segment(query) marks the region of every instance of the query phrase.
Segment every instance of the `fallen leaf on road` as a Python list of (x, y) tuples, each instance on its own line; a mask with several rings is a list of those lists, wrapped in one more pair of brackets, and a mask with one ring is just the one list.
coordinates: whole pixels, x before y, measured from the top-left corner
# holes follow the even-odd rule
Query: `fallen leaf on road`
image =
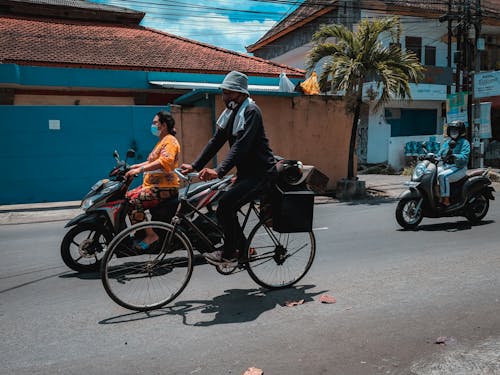
[(303, 298), (302, 300), (296, 301), (285, 301), (284, 306), (289, 307), (291, 307), (303, 304), (304, 302)]
[(328, 304), (332, 304), (337, 302), (336, 298), (327, 294), (324, 294), (320, 296), (320, 302), (323, 303)]
[(450, 336), (449, 337), (443, 336), (439, 336), (435, 341), (436, 344), (447, 345), (452, 345), (456, 343), (456, 339), (454, 337)]
[(264, 375), (264, 374), (263, 370), (253, 367), (249, 368), (241, 375)]

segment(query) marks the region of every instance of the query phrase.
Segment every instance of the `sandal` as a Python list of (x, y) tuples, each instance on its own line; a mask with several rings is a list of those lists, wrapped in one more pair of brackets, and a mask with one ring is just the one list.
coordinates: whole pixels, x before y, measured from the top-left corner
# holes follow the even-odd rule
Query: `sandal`
[(134, 244), (134, 248), (138, 251), (143, 251), (143, 252), (148, 250), (156, 241), (150, 244), (145, 243), (147, 242), (141, 241)]

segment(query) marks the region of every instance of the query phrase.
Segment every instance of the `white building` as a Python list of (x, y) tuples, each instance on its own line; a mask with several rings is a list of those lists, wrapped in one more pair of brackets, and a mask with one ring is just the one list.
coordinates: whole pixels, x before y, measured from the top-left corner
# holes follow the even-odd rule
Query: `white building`
[[(358, 155), (361, 161), (369, 163), (380, 163), (387, 162), (395, 168), (401, 168), (405, 165), (404, 150), (405, 144), (410, 141), (442, 140), (443, 126), (446, 116), (447, 84), (454, 93), (454, 73), (456, 66), (452, 58), (451, 67), (448, 67), (448, 35), (447, 22), (439, 22), (439, 17), (447, 12), (447, 0), (440, 5), (435, 1), (424, 0), (413, 2), (396, 0), (374, 1), (353, 0), (332, 1), (330, 6), (311, 0), (306, 0), (301, 6), (269, 31), (258, 41), (246, 49), (260, 57), (298, 68), (304, 69), (307, 54), (312, 46), (310, 42), (313, 34), (323, 24), (339, 23), (354, 28), (361, 19), (381, 18), (396, 15), (400, 17), (403, 31), (399, 41), (402, 48), (414, 51), (426, 68), (425, 79), (418, 85), (412, 84), (412, 102), (391, 101), (377, 112), (373, 112), (373, 104), (366, 98), (367, 108), (363, 111), (359, 126)], [(500, 38), (500, 0), (493, 0), (483, 4), (482, 35), (486, 42), (485, 51), (481, 54), (482, 70), (492, 70), (499, 69), (498, 63)], [(457, 46), (456, 42), (453, 38), (450, 56), (454, 56)], [(388, 37), (380, 41), (387, 47), (391, 41)], [(500, 113), (500, 103), (492, 109)], [(376, 85), (368, 84), (365, 90)], [(493, 112), (492, 121), (497, 121)], [(497, 129), (500, 124), (493, 124)]]

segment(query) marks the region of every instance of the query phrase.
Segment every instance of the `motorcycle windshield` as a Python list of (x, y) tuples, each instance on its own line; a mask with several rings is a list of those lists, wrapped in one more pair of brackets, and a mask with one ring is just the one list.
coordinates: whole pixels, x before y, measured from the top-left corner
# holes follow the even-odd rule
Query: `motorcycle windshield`
[(88, 197), (85, 197), (82, 201), (82, 209), (86, 210), (93, 206), (98, 205), (105, 200), (111, 195), (121, 188), (123, 182), (113, 181), (107, 181), (99, 191), (93, 192), (89, 192)]

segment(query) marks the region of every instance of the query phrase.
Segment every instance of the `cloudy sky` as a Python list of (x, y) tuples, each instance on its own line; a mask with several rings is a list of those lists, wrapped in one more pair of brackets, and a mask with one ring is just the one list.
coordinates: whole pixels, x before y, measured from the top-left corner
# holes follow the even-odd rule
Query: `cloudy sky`
[(297, 7), (301, 0), (185, 0), (168, 1), (164, 0), (89, 0), (95, 2), (138, 10), (146, 13), (141, 25), (157, 29), (231, 50), (246, 53), (245, 47), (255, 42), (261, 37), (274, 25)]

